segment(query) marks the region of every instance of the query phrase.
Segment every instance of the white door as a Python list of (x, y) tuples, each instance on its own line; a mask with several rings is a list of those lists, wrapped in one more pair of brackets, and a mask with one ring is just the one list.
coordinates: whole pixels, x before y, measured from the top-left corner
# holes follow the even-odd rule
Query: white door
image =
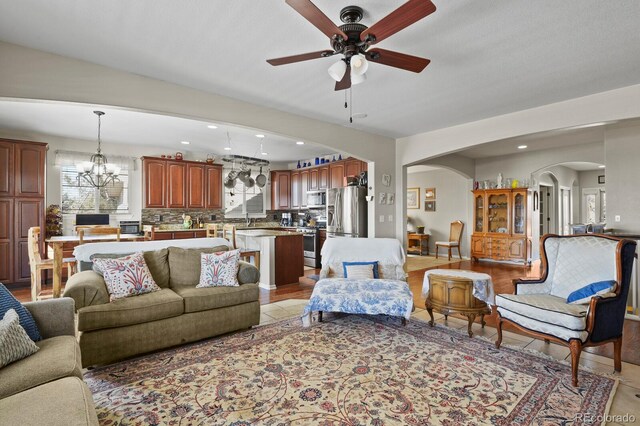
[(603, 189), (595, 188), (586, 188), (582, 190), (582, 221), (587, 224), (600, 223), (604, 223), (606, 220), (606, 194)]

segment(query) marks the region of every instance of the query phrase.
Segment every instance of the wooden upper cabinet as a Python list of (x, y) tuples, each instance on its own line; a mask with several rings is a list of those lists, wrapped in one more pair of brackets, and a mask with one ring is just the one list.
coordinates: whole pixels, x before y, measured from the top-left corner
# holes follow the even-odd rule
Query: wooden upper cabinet
[(206, 209), (222, 209), (222, 166), (206, 166)]
[(324, 190), (329, 188), (329, 166), (325, 166), (318, 169), (319, 173), (318, 188), (320, 190)]
[(359, 176), (362, 170), (362, 163), (360, 160), (354, 159), (348, 159), (345, 163), (345, 169), (344, 176)]
[(14, 179), (15, 187), (14, 196), (19, 197), (44, 197), (45, 187), (45, 168), (46, 146), (41, 144), (22, 143), (20, 144), (15, 144), (14, 151), (15, 160)]
[(291, 208), (291, 186), (290, 182), (291, 176), (291, 172), (287, 171), (271, 171), (272, 210), (286, 210)]
[(14, 143), (0, 140), (0, 196), (13, 196), (14, 188)]
[(300, 179), (300, 171), (292, 171), (291, 174), (291, 207), (292, 209), (296, 209), (300, 208), (301, 204), (301, 200), (302, 190)]
[(187, 184), (186, 173), (186, 164), (181, 161), (167, 161), (167, 208), (187, 208), (186, 195)]
[(310, 186), (310, 170), (304, 170), (300, 172), (301, 199), (300, 204), (301, 208), (307, 207), (308, 203), (307, 201), (308, 199), (307, 192)]
[(312, 191), (319, 190), (319, 168), (315, 168), (310, 170), (309, 175), (309, 183), (308, 190)]
[(167, 164), (165, 160), (144, 158), (143, 161), (143, 165), (144, 201), (145, 208), (166, 208), (166, 200)]
[(195, 164), (187, 163), (187, 208), (205, 208), (205, 201), (206, 183), (205, 179), (206, 171), (206, 166), (203, 164)]
[(330, 164), (329, 169), (329, 188), (340, 188), (344, 186), (345, 168), (344, 162), (340, 162), (338, 163), (334, 163)]

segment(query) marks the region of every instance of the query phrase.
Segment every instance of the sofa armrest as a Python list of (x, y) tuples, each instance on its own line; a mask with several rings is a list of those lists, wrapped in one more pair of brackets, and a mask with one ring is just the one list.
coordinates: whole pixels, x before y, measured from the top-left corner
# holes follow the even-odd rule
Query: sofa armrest
[(63, 295), (74, 299), (76, 311), (84, 307), (88, 306), (104, 304), (109, 302), (109, 295), (103, 277), (93, 271), (85, 271), (72, 275), (67, 282)]
[(259, 283), (260, 279), (260, 271), (253, 265), (249, 263), (243, 261), (239, 261), (239, 267), (237, 276), (239, 284)]
[(65, 298), (44, 300), (35, 302), (27, 302), (22, 304), (27, 308), (34, 318), (40, 333), (44, 339), (57, 336), (68, 335), (75, 336), (74, 309), (74, 300), (65, 296)]

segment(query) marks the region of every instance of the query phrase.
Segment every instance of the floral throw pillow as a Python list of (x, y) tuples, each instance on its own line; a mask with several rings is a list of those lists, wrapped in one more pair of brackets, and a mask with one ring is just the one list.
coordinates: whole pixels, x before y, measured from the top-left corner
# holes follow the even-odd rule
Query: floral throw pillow
[(240, 249), (231, 251), (214, 253), (209, 254), (205, 253), (201, 253), (201, 271), (199, 284), (195, 288), (226, 286), (239, 286), (237, 275), (239, 267)]
[(138, 252), (124, 257), (112, 259), (106, 258), (99, 258), (93, 259), (94, 264), (102, 271), (111, 301), (127, 297), (158, 291), (160, 288), (155, 282), (150, 273), (142, 252)]

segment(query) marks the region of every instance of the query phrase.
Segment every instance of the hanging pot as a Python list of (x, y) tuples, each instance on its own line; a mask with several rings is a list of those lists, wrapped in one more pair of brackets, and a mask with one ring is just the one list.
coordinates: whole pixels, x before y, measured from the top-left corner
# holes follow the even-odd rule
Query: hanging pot
[(248, 188), (253, 188), (251, 187), (255, 186), (255, 182), (254, 178), (250, 177), (248, 177), (245, 183), (245, 186)]
[(236, 182), (237, 181), (229, 176), (225, 179), (224, 185), (226, 188), (231, 189), (235, 187)]
[(250, 176), (250, 170), (243, 170), (239, 172), (238, 171), (237, 177), (239, 180), (245, 184), (246, 184), (248, 179)]
[(255, 182), (256, 184), (259, 188), (263, 188), (266, 184), (267, 180), (267, 178), (262, 172), (262, 167), (261, 165), (259, 175), (255, 178)]

